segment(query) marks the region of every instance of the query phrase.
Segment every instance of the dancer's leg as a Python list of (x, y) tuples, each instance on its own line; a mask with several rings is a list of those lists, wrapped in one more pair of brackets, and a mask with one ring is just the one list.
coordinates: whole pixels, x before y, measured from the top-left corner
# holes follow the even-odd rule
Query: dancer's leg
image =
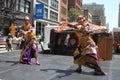
[(78, 67), (75, 71), (79, 73), (83, 72), (82, 71), (82, 69), (81, 65), (78, 65)]
[(40, 65), (38, 58), (38, 52), (35, 52), (35, 53), (34, 57), (35, 55), (36, 64), (39, 65)]
[(35, 40), (33, 45), (32, 49), (33, 48), (35, 53), (34, 54), (37, 66), (38, 65), (40, 65), (38, 58), (38, 49), (36, 43), (35, 45)]

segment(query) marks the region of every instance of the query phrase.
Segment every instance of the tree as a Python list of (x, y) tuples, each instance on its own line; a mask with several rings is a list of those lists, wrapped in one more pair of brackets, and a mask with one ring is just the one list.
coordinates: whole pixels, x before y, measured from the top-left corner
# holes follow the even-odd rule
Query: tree
[(72, 8), (69, 9), (68, 14), (68, 20), (69, 22), (73, 22), (76, 21), (77, 16), (82, 15), (83, 15), (83, 11), (82, 10), (78, 10), (72, 7)]

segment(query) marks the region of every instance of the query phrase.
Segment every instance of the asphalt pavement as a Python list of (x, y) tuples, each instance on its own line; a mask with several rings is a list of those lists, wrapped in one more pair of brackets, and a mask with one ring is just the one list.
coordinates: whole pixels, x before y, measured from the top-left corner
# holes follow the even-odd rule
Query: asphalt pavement
[[(73, 57), (71, 56), (54, 55), (52, 54), (43, 54), (39, 52), (39, 60), (41, 65), (33, 65), (21, 64), (18, 62), (19, 58), (19, 53), (20, 55), (21, 50), (15, 50), (12, 52), (3, 52), (5, 51), (1, 52), (0, 50), (0, 80), (120, 80), (120, 55), (116, 54), (113, 54), (113, 56), (112, 60), (100, 61), (100, 64), (103, 70), (109, 74), (105, 76), (99, 76), (93, 75), (94, 72), (95, 71), (86, 67), (82, 67), (83, 71), (82, 73), (77, 73), (74, 71), (77, 67), (77, 65), (73, 64)], [(34, 57), (32, 60), (35, 61)]]

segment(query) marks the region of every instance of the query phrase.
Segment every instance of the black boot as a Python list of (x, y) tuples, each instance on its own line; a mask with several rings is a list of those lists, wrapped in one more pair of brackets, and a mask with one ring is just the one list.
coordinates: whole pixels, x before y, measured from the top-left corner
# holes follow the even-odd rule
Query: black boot
[(75, 71), (75, 72), (80, 73), (82, 72), (81, 66), (79, 66)]

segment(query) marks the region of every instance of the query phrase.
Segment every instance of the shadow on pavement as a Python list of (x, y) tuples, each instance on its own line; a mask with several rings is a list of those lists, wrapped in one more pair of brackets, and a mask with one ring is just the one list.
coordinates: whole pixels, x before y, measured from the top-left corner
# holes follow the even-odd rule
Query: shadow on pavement
[(80, 73), (75, 72), (75, 70), (70, 69), (72, 70), (67, 70), (55, 69), (40, 69), (40, 71), (44, 71), (47, 72), (51, 70), (51, 71), (55, 71), (55, 72), (63, 75), (57, 75), (56, 78), (60, 78), (72, 75), (74, 73), (81, 74), (90, 75), (94, 75), (94, 72), (90, 71), (92, 72), (85, 72), (83, 71)]
[(0, 62), (10, 63), (14, 63), (10, 65), (13, 66), (19, 64), (19, 61), (6, 61), (8, 60), (4, 61), (5, 60), (1, 61), (0, 59)]
[(56, 73), (65, 74), (63, 75), (59, 75), (56, 77), (60, 78), (71, 75), (72, 73), (76, 73), (75, 72), (74, 70), (66, 70), (54, 69), (40, 69), (40, 71), (44, 71), (47, 72), (51, 70), (51, 71), (55, 71)]

